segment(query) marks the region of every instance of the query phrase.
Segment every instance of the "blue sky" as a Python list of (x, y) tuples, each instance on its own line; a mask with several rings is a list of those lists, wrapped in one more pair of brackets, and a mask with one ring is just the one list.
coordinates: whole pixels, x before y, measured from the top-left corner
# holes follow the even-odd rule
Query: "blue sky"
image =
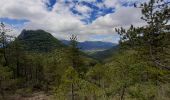
[(39, 29), (43, 29), (51, 33), (56, 37), (60, 39), (69, 39), (70, 34), (77, 34), (79, 38), (79, 41), (107, 41), (117, 43), (119, 39), (119, 36), (115, 33), (114, 28), (124, 26), (122, 27), (127, 27), (133, 24), (139, 25), (139, 26), (144, 24), (144, 22), (140, 20), (141, 13), (139, 9), (133, 7), (133, 4), (148, 1), (146, 0), (1, 0), (0, 5), (2, 9), (0, 9), (0, 21), (12, 27), (14, 31), (9, 34), (19, 34), (22, 30), (23, 29), (30, 29), (34, 30)]

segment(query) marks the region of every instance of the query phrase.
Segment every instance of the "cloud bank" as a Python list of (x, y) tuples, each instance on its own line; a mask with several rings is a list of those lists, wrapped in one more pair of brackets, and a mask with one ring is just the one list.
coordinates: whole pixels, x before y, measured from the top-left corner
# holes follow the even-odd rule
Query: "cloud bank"
[[(70, 34), (77, 34), (78, 36), (80, 41), (93, 40), (105, 41), (116, 42), (118, 41), (118, 36), (114, 34), (116, 34), (114, 30), (115, 27), (122, 27), (120, 26), (126, 27), (131, 26), (129, 25), (134, 24), (138, 26), (144, 25), (144, 22), (140, 19), (141, 15), (140, 9), (135, 8), (130, 5), (134, 3), (134, 2), (138, 2), (140, 0), (105, 0), (101, 2), (99, 2), (95, 0), (57, 0), (52, 6), (48, 6), (51, 2), (48, 0), (1, 0), (0, 5), (1, 9), (0, 10), (0, 18), (14, 19), (19, 20), (28, 20), (20, 25), (19, 24), (19, 28), (15, 28), (15, 33), (19, 34), (22, 29), (42, 29), (47, 31), (51, 33), (56, 37), (62, 39), (69, 39)], [(89, 20), (90, 24), (82, 20)], [(145, 1), (147, 0), (141, 0), (141, 2)], [(94, 13), (94, 11), (96, 12), (98, 13)], [(103, 11), (106, 10), (108, 11)]]

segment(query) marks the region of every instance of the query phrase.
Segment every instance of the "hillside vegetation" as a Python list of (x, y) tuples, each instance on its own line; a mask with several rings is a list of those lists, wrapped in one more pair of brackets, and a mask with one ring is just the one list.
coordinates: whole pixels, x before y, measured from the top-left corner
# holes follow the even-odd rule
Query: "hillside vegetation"
[(17, 38), (20, 43), (23, 44), (25, 49), (29, 51), (45, 52), (47, 52), (55, 50), (57, 48), (61, 48), (66, 46), (60, 41), (54, 37), (49, 33), (42, 30), (35, 30), (37, 31), (29, 30), (23, 30), (19, 36), (17, 37), (19, 38)]

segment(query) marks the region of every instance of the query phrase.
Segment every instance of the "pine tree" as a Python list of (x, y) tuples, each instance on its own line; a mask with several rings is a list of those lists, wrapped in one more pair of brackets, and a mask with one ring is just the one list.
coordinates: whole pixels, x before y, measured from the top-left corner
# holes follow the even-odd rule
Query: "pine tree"
[[(169, 48), (169, 44), (166, 44), (168, 43), (164, 41), (167, 37), (169, 33), (169, 32), (165, 31), (167, 30), (167, 22), (169, 21), (170, 15), (170, 5), (169, 7), (170, 2), (166, 2), (163, 0), (151, 0), (147, 3), (143, 3), (138, 7), (142, 9), (142, 14), (144, 15), (140, 18), (143, 20), (147, 23), (147, 25), (143, 27), (140, 27), (136, 28), (132, 25), (129, 30), (126, 31), (126, 30), (122, 28), (120, 29), (116, 29), (116, 31), (120, 34), (121, 38), (121, 43), (128, 43), (128, 45), (135, 47), (139, 47), (138, 50), (139, 51), (145, 51), (141, 54), (145, 55), (149, 55), (149, 60), (153, 62), (155, 66), (156, 66), (161, 69), (163, 69), (170, 70), (170, 68), (167, 63), (166, 58), (169, 58), (169, 53), (167, 56), (167, 49), (165, 48)], [(136, 4), (135, 5), (137, 8)], [(169, 39), (168, 40), (169, 42)]]
[(7, 49), (8, 42), (10, 42), (10, 41), (12, 37), (12, 36), (7, 35), (6, 32), (9, 32), (10, 30), (6, 28), (5, 24), (1, 22), (0, 25), (0, 39), (1, 49), (3, 56), (4, 62), (3, 66), (8, 66), (8, 60), (7, 53), (6, 49)]
[[(153, 87), (153, 91), (157, 92), (153, 93), (151, 97), (148, 97), (148, 99), (153, 99), (158, 97), (157, 94), (162, 94), (159, 90), (164, 84), (169, 82), (169, 72), (170, 68), (169, 64), (170, 56), (169, 52), (170, 48), (170, 43), (169, 34), (168, 23), (170, 16), (170, 2), (166, 2), (166, 0), (150, 0), (149, 2), (139, 5), (139, 6), (135, 4), (135, 7), (138, 7), (142, 9), (142, 14), (144, 15), (140, 18), (143, 20), (148, 24), (142, 27), (134, 27), (132, 24), (131, 27), (127, 30), (123, 29), (125, 28), (116, 29), (116, 30), (119, 34), (121, 36), (121, 40), (120, 41), (121, 47), (126, 47), (123, 49), (128, 49), (137, 51), (140, 58), (137, 60), (141, 61), (145, 61), (146, 65), (145, 64), (146, 76), (145, 82), (146, 81), (148, 85), (144, 84), (140, 85), (139, 87), (147, 86), (151, 83)], [(144, 88), (140, 91), (144, 93)]]
[(68, 50), (68, 54), (67, 52), (68, 56), (68, 57), (72, 67), (82, 76), (85, 72), (86, 70), (85, 66), (83, 64), (81, 52), (79, 49), (77, 40), (77, 36), (76, 35), (72, 35), (70, 38), (70, 44)]
[(12, 78), (12, 72), (9, 67), (5, 67), (9, 65), (8, 59), (6, 51), (8, 42), (7, 39), (12, 37), (9, 36), (5, 33), (9, 31), (6, 29), (4, 24), (2, 23), (0, 23), (0, 51), (1, 49), (0, 56), (0, 99), (6, 100), (5, 99), (5, 94), (6, 88), (9, 88), (12, 83), (11, 76)]

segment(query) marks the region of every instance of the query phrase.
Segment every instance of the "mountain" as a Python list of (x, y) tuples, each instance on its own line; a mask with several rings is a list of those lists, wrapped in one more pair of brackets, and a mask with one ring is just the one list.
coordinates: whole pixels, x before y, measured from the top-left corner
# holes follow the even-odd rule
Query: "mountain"
[[(40, 52), (49, 52), (54, 50), (58, 48), (62, 48), (67, 46), (68, 44), (69, 46), (70, 41), (66, 40), (59, 40), (57, 39), (49, 33), (43, 30), (23, 30), (19, 36), (18, 35), (18, 39), (23, 46), (24, 46), (25, 50), (29, 51)], [(82, 51), (87, 52), (92, 57), (97, 59), (100, 58), (104, 58), (110, 55), (112, 51), (116, 51), (113, 49), (117, 48), (117, 44), (112, 43), (108, 42), (94, 41), (87, 41), (83, 42), (78, 42), (78, 46)]]
[[(118, 45), (110, 42), (93, 41), (86, 41), (84, 42), (78, 42), (78, 47), (82, 50), (86, 52), (91, 52), (95, 51), (93, 52), (98, 51), (103, 51), (111, 48), (116, 45)], [(69, 45), (70, 42), (67, 40), (62, 40), (63, 43), (67, 45)]]
[(57, 48), (61, 48), (66, 46), (60, 41), (54, 37), (49, 33), (43, 30), (23, 30), (19, 36), (18, 35), (18, 40), (23, 44), (25, 49), (29, 51), (44, 52), (48, 52), (53, 50)]

